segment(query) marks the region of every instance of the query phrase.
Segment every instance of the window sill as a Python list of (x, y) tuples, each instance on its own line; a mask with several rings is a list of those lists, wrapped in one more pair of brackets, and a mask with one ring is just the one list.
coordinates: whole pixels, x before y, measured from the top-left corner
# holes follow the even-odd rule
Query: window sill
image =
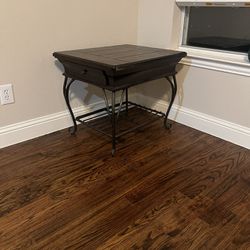
[(214, 50), (204, 49), (200, 49), (186, 46), (182, 46), (178, 48), (181, 51), (187, 52), (188, 56), (181, 61), (181, 64), (202, 68), (224, 72), (234, 74), (246, 76), (250, 76), (250, 63), (246, 54), (236, 53), (222, 52)]

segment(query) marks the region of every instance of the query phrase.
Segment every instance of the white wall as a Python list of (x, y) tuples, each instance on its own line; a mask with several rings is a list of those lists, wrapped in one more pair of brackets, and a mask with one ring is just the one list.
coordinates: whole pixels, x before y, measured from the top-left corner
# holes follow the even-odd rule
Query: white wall
[[(0, 106), (0, 128), (7, 125), (55, 113), (66, 109), (62, 93), (62, 83), (63, 79), (61, 69), (55, 62), (55, 58), (51, 57), (54, 51), (101, 46), (125, 43), (136, 43), (137, 39), (138, 0), (74, 0), (70, 1), (64, 0), (9, 0), (7, 1), (1, 1), (0, 16), (0, 84), (13, 83), (16, 103), (9, 105)], [(83, 87), (79, 85), (76, 92), (78, 97), (84, 96), (84, 104), (88, 104), (99, 100), (100, 91), (95, 87), (86, 85)], [(78, 106), (80, 102), (76, 102), (73, 106)]]
[[(226, 121), (230, 122), (250, 128), (250, 79), (247, 77), (220, 72), (192, 67), (183, 66), (177, 77), (179, 88), (178, 98), (176, 98), (176, 104), (189, 109), (222, 119)], [(140, 44), (165, 48), (172, 48), (174, 49), (178, 47), (178, 39), (180, 32), (180, 18), (181, 14), (179, 9), (176, 5), (174, 0), (139, 0), (138, 38), (139, 45)], [(167, 100), (167, 89), (166, 91), (167, 81), (160, 80), (146, 86), (142, 86), (137, 90), (144, 95), (161, 99)]]

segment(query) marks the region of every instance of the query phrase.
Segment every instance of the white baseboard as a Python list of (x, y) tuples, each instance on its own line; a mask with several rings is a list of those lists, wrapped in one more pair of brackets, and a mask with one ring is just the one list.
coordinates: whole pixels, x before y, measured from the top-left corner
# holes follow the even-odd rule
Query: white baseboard
[[(174, 105), (170, 113), (170, 119), (193, 128), (223, 139), (244, 147), (250, 149), (250, 128), (245, 127), (195, 111)], [(72, 122), (68, 110), (49, 115), (18, 123), (0, 128), (0, 148), (2, 148), (28, 140), (47, 134), (72, 126)], [(144, 96), (140, 94), (132, 94), (130, 97), (131, 100), (140, 104), (165, 112), (168, 104), (167, 102), (154, 98)], [(73, 110), (76, 116), (86, 113), (104, 106), (104, 102), (100, 101), (90, 105), (76, 108)]]
[[(49, 134), (62, 129), (72, 126), (72, 121), (69, 113), (66, 109), (65, 111), (60, 112), (41, 117), (14, 124), (0, 128), (0, 148), (6, 147), (12, 145), (25, 141), (44, 135)], [(72, 110), (76, 116), (86, 113), (99, 108), (103, 107), (104, 103), (105, 102), (101, 101), (90, 105), (78, 107)]]
[[(170, 113), (169, 118), (177, 122), (188, 126), (217, 137), (249, 149), (250, 149), (250, 128), (246, 127), (233, 123), (199, 112), (183, 107), (178, 106), (174, 104)], [(163, 112), (166, 112), (167, 107), (168, 103), (165, 101), (150, 97), (139, 94), (137, 94), (136, 99), (137, 103), (150, 107)]]

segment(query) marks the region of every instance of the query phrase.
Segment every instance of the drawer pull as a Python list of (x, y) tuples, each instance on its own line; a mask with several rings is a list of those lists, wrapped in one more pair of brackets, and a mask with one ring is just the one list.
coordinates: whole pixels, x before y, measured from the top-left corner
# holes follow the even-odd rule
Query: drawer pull
[(81, 71), (80, 74), (83, 75), (87, 74), (88, 70), (84, 69), (86, 70)]

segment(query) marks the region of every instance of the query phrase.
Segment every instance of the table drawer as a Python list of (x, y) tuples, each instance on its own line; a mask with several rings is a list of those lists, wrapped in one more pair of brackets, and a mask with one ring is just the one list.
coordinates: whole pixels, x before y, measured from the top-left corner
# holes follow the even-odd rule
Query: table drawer
[(63, 63), (66, 75), (75, 79), (84, 81), (88, 83), (92, 83), (98, 85), (105, 85), (106, 83), (104, 75), (102, 71), (98, 70), (82, 65), (70, 62), (69, 63), (68, 61)]

